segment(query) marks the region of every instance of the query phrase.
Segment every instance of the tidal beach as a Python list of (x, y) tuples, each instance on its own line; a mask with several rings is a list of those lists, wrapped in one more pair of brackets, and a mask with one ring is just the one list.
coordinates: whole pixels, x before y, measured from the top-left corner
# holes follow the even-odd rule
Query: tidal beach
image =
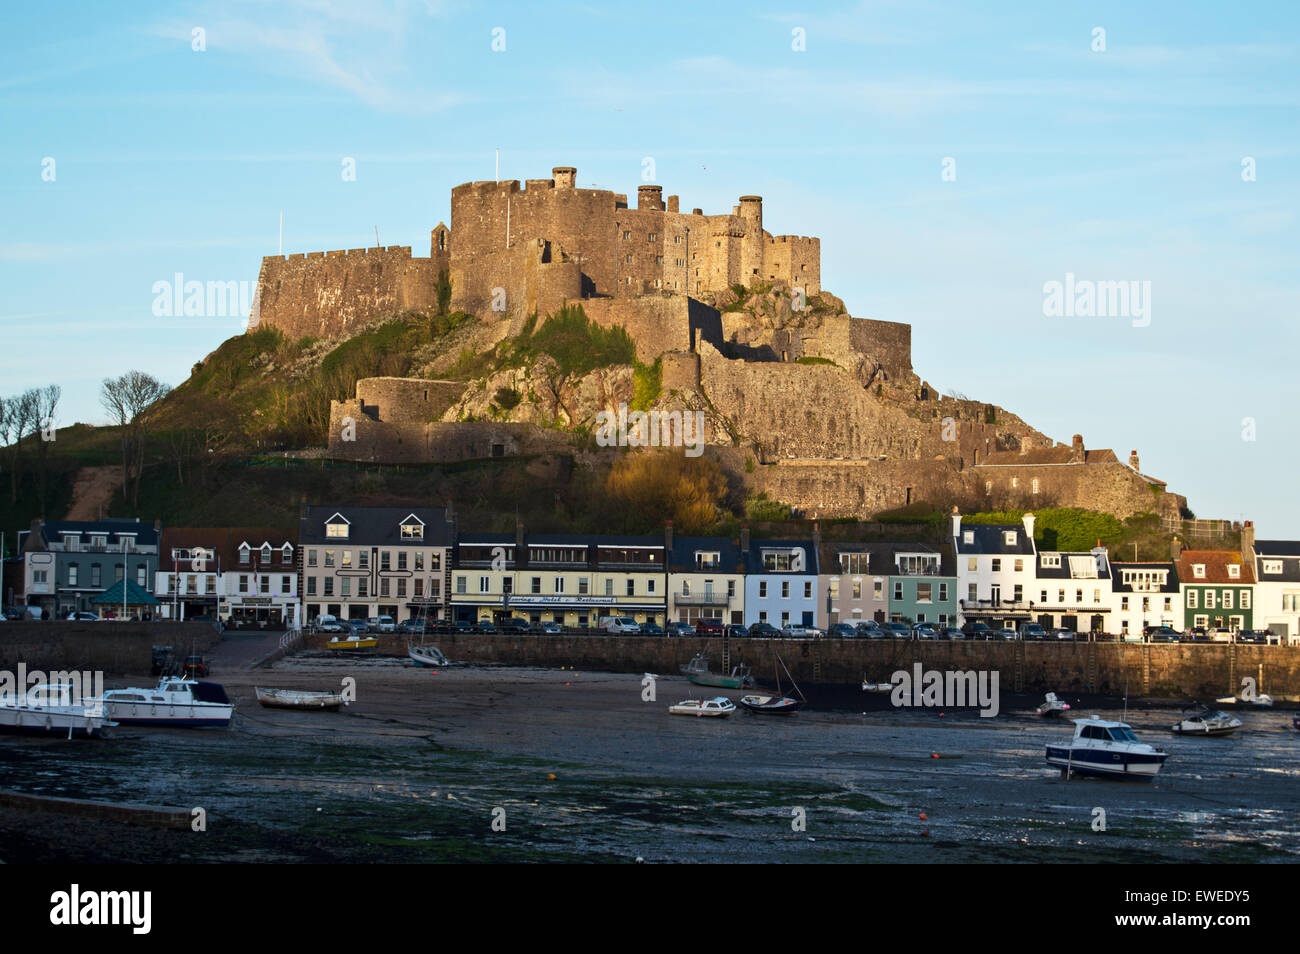
[[(1168, 732), (1177, 710), (1130, 700), (1126, 719), (1140, 736), (1171, 754), (1155, 783), (1064, 778), (1043, 762), (1043, 744), (1067, 737), (1070, 727), (1008, 704), (991, 720), (970, 711), (855, 709), (856, 697), (840, 692), (828, 706), (776, 719), (740, 713), (722, 721), (672, 717), (666, 707), (679, 699), (717, 694), (665, 673), (655, 681), (653, 702), (640, 675), (493, 666), (451, 666), (434, 672), (386, 657), (342, 658), (310, 652), (283, 659), (267, 669), (220, 674), (238, 708), (228, 731), (119, 728), (107, 740), (0, 738), (0, 788), (31, 794), (204, 809), (206, 831), (164, 831), (102, 819), (0, 809), (4, 862), (188, 861), (349, 862), (923, 862), (1292, 862), (1300, 858), (1300, 816), (1293, 797), (1300, 774), (1300, 738), (1287, 711), (1238, 712), (1245, 726), (1231, 739), (1186, 739)], [(355, 679), (356, 701), (339, 713), (263, 709), (253, 700), (254, 685), (335, 690)], [(1120, 719), (1119, 699), (1102, 709), (1092, 700), (1085, 713)]]

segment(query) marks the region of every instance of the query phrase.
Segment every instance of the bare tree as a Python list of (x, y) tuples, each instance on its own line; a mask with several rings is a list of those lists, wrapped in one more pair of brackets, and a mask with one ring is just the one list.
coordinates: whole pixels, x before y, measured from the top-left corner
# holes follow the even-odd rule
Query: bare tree
[(31, 426), (32, 432), (39, 434), (39, 439), (36, 443), (37, 463), (37, 491), (40, 508), (43, 513), (47, 504), (48, 488), (48, 456), (55, 433), (54, 420), (61, 395), (61, 387), (55, 383), (33, 391), (33, 418)]
[(20, 494), (22, 479), (23, 440), (37, 428), (37, 390), (31, 389), (21, 394), (4, 400), (0, 415), (0, 433), (5, 445), (5, 454), (10, 473), (11, 493), (11, 503), (16, 503)]
[(124, 498), (130, 490), (130, 500), (133, 507), (138, 504), (139, 487), (145, 461), (145, 450), (148, 433), (148, 411), (170, 391), (169, 387), (146, 373), (132, 370), (115, 379), (106, 377), (101, 388), (101, 404), (108, 413), (111, 421), (121, 429), (123, 490)]

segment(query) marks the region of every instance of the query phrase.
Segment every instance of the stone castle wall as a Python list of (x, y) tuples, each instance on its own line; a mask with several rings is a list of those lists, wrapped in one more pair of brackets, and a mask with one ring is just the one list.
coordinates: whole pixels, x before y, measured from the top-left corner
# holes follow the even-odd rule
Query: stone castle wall
[(258, 323), (249, 330), (265, 324), (280, 328), (289, 338), (333, 336), (368, 321), (409, 309), (428, 307), (436, 303), (435, 286), (439, 268), (446, 266), (446, 257), (412, 258), (410, 247), (391, 247), (264, 257), (258, 279)]

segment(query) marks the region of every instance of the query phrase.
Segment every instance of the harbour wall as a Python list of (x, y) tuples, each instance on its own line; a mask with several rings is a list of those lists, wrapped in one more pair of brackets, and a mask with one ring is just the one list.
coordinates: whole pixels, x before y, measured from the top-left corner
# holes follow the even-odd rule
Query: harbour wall
[[(800, 683), (858, 684), (865, 678), (888, 682), (892, 673), (921, 663), (924, 669), (997, 671), (1002, 692), (1072, 692), (1207, 700), (1242, 691), (1244, 677), (1254, 678), (1257, 692), (1268, 693), (1278, 700), (1300, 701), (1300, 646), (1075, 642), (732, 639), (728, 641), (732, 665), (747, 662), (758, 679), (771, 683), (779, 655)], [(715, 639), (588, 635), (543, 636), (438, 634), (425, 639), (455, 662), (496, 664), (673, 675), (699, 651), (707, 652), (713, 671), (720, 669), (723, 640)], [(383, 635), (376, 649), (378, 653), (405, 656), (406, 637)], [(329, 636), (318, 634), (304, 637), (304, 649), (323, 649)]]
[(152, 645), (172, 645), (178, 656), (204, 652), (221, 639), (211, 623), (159, 623), (47, 621), (12, 622), (0, 623), (0, 670), (15, 671), (20, 662), (29, 670), (54, 671), (88, 670), (116, 674), (148, 675), (152, 668)]

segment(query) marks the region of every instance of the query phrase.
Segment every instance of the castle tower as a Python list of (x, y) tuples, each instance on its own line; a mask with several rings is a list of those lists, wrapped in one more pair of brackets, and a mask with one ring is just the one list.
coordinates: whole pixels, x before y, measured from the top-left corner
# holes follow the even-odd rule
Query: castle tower
[(743, 284), (750, 285), (762, 280), (766, 277), (763, 273), (765, 251), (762, 221), (762, 197), (755, 195), (740, 196), (739, 214), (745, 226), (745, 235), (741, 244), (741, 279)]
[(575, 186), (576, 174), (576, 167), (554, 167), (552, 171), (555, 189), (573, 189)]
[(640, 185), (638, 189), (638, 210), (654, 210), (661, 211), (665, 210), (662, 194), (662, 185)]

